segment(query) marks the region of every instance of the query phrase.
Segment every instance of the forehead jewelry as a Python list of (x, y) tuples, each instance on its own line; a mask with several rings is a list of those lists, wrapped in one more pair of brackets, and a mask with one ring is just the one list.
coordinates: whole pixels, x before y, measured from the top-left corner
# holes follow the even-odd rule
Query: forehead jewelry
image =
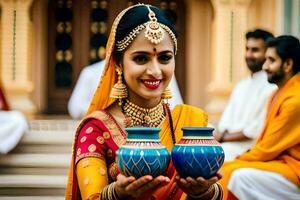
[(154, 12), (151, 10), (149, 6), (147, 6), (149, 12), (148, 16), (150, 20), (146, 25), (145, 33), (145, 37), (153, 43), (156, 44), (160, 43), (164, 38), (164, 33), (163, 29), (157, 21), (157, 19)]
[(177, 40), (175, 35), (168, 26), (165, 25), (158, 22), (154, 12), (151, 10), (149, 5), (146, 5), (149, 11), (148, 16), (150, 21), (147, 22), (138, 26), (131, 31), (125, 38), (120, 41), (117, 41), (116, 45), (118, 51), (122, 51), (127, 48), (134, 39), (141, 31), (145, 29), (145, 37), (152, 43), (157, 44), (161, 42), (164, 38), (165, 34), (164, 30), (165, 31), (169, 34), (174, 44), (175, 50), (175, 55), (177, 51)]

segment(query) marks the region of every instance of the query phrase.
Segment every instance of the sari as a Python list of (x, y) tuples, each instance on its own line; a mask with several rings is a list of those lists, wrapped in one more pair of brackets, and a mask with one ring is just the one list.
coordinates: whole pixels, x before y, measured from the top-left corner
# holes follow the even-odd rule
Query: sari
[[(99, 199), (103, 188), (114, 181), (119, 172), (117, 166), (114, 161), (114, 155), (120, 145), (124, 144), (126, 138), (126, 134), (120, 127), (116, 121), (105, 109), (114, 103), (115, 99), (110, 98), (110, 92), (117, 79), (116, 66), (117, 64), (113, 54), (115, 46), (115, 37), (118, 24), (124, 14), (133, 7), (144, 5), (138, 4), (123, 10), (116, 18), (113, 24), (107, 45), (106, 63), (104, 69), (101, 79), (89, 108), (86, 116), (81, 122), (77, 129), (74, 139), (72, 151), (72, 157), (66, 193), (66, 200), (72, 200), (81, 199), (82, 196), (85, 199)], [(170, 118), (172, 118), (174, 133), (177, 142), (181, 139), (182, 135), (181, 128), (185, 126), (197, 126), (199, 127), (207, 125), (207, 114), (200, 109), (186, 105), (179, 105), (175, 107), (170, 116), (166, 111), (166, 117), (160, 126), (161, 130), (160, 135), (160, 139), (170, 152), (174, 144), (172, 138), (170, 124)], [(177, 200), (186, 198), (186, 196), (178, 187), (175, 182), (175, 170), (171, 162), (166, 173), (170, 178), (170, 183), (142, 199), (170, 199)]]

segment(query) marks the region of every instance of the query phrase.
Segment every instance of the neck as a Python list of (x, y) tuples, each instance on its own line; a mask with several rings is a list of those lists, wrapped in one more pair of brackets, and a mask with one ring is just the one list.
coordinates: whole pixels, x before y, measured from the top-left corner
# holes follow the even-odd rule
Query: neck
[(293, 75), (291, 74), (286, 75), (280, 82), (276, 83), (276, 85), (277, 85), (279, 89), (283, 88), (287, 82), (288, 82), (290, 78), (292, 78)]
[(132, 96), (132, 99), (129, 95), (128, 100), (131, 102), (143, 108), (152, 108), (156, 106), (161, 102), (161, 98), (151, 99), (152, 100), (141, 99), (133, 98)]

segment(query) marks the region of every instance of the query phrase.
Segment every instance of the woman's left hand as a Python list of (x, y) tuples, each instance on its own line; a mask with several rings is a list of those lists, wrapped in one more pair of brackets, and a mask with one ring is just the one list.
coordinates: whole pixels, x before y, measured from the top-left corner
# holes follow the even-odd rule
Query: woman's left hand
[(184, 178), (180, 177), (181, 176), (177, 174), (176, 179), (176, 181), (178, 185), (186, 194), (191, 195), (198, 195), (206, 192), (210, 187), (212, 185), (222, 178), (222, 174), (218, 173), (217, 174), (209, 179), (205, 179), (202, 177), (193, 178), (191, 177)]

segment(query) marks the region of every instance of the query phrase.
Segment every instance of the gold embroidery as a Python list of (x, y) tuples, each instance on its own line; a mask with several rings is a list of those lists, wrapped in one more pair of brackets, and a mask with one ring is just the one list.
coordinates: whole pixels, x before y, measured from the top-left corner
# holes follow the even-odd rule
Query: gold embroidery
[(110, 134), (107, 132), (103, 132), (103, 135), (104, 139), (108, 140), (110, 138)]
[(121, 131), (114, 120), (113, 119), (109, 117), (109, 115), (104, 112), (106, 111), (95, 111), (89, 115), (88, 118), (94, 118), (99, 120), (102, 121), (109, 130), (115, 143), (119, 146), (123, 145), (126, 141), (126, 139), (125, 135), (121, 133)]
[(90, 178), (86, 177), (84, 179), (84, 185), (88, 185), (89, 183), (89, 179)]
[(88, 151), (90, 152), (94, 152), (96, 149), (96, 145), (92, 144), (90, 146), (89, 144)]
[(93, 129), (93, 127), (90, 127), (86, 129), (86, 133), (88, 134), (92, 133)]
[(105, 170), (102, 168), (100, 168), (99, 171), (102, 176), (106, 175), (106, 170)]
[(77, 155), (80, 155), (81, 153), (81, 148), (78, 148), (77, 151)]
[(84, 158), (91, 157), (93, 157), (101, 159), (105, 161), (105, 159), (104, 155), (101, 154), (96, 152), (88, 152), (86, 153), (81, 154), (77, 156), (76, 157), (75, 164), (79, 162), (77, 161), (79, 161)]
[(97, 139), (96, 139), (99, 144), (104, 144), (104, 138), (100, 136), (98, 136)]
[(87, 159), (83, 160), (82, 165), (84, 168), (88, 167), (89, 165), (89, 161), (90, 160)]
[(82, 143), (86, 141), (87, 137), (85, 136), (83, 136), (80, 141)]

